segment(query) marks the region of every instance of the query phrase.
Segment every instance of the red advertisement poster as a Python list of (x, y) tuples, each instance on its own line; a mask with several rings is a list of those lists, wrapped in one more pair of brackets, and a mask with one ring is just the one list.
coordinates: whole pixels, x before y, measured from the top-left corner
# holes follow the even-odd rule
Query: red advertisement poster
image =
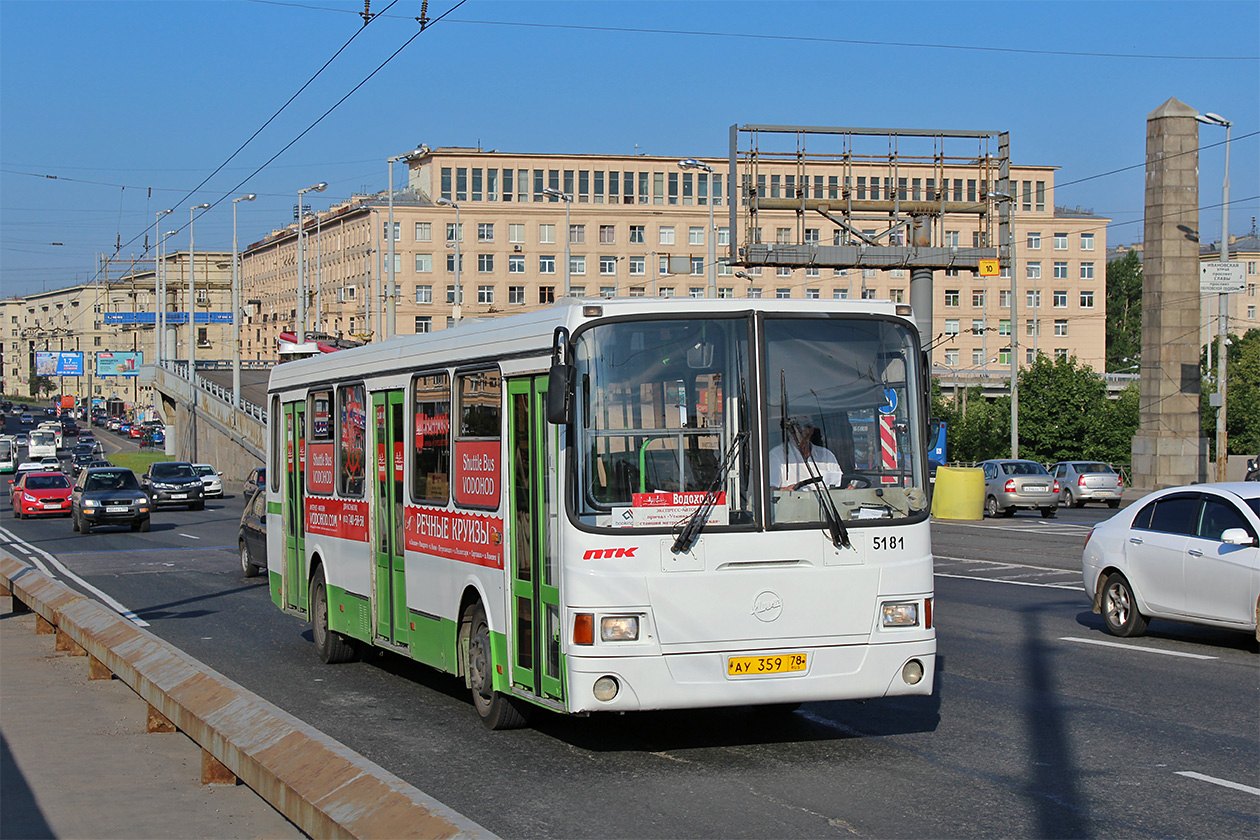
[(497, 508), (500, 500), (499, 478), (500, 470), (499, 458), (500, 450), (499, 441), (456, 441), (455, 446), (454, 469), (454, 491), (457, 504), (490, 508)]
[(310, 460), (308, 474), (308, 484), (310, 492), (332, 494), (334, 487), (334, 445), (330, 443), (317, 444), (312, 442), (309, 446)]
[(368, 542), (367, 518), (367, 503), (363, 501), (349, 501), (334, 499), (316, 499), (306, 498), (306, 532), (360, 542)]
[(503, 569), (503, 520), (499, 517), (468, 514), (440, 509), (408, 507), (405, 514), (405, 541), (407, 550), (424, 553), (462, 562), (499, 569)]

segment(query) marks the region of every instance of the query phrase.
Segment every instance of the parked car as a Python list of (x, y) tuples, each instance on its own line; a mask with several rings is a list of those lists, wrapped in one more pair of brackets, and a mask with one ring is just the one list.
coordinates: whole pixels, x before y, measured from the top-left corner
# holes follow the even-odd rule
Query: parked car
[(185, 505), (191, 510), (200, 510), (204, 508), (203, 486), (200, 478), (189, 462), (158, 462), (151, 464), (140, 480), (141, 489), (146, 492), (153, 507), (156, 508), (162, 505)]
[(266, 537), (267, 525), (266, 520), (267, 516), (266, 493), (255, 493), (245, 506), (241, 519), (238, 540), (239, 553), (242, 572), (245, 577), (254, 577), (267, 568), (267, 541)]
[(244, 493), (246, 498), (256, 490), (265, 487), (266, 481), (266, 467), (257, 467), (250, 472), (244, 483)]
[(1044, 518), (1051, 518), (1056, 514), (1060, 489), (1058, 483), (1041, 464), (1033, 461), (1017, 459), (992, 459), (980, 463), (985, 479), (985, 511), (988, 516), (1011, 516), (1019, 509), (1038, 509)]
[(150, 516), (151, 504), (132, 471), (121, 467), (86, 468), (76, 477), (71, 496), (71, 509), (72, 529), (82, 534), (89, 534), (92, 528), (101, 525), (129, 525), (132, 530), (146, 532), (150, 530)]
[(1108, 633), (1123, 637), (1142, 635), (1152, 618), (1174, 620), (1257, 633), (1257, 611), (1260, 607), (1260, 484), (1235, 482), (1174, 487), (1155, 492), (1094, 527), (1087, 538), (1082, 560), (1083, 584), (1096, 612), (1102, 614)]
[(65, 475), (58, 471), (26, 471), (15, 482), (12, 493), (12, 505), (14, 517), (20, 519), (25, 517), (52, 514), (67, 517), (70, 513), (71, 486)]
[(1092, 461), (1063, 461), (1052, 465), (1049, 470), (1057, 480), (1061, 489), (1060, 502), (1065, 506), (1079, 508), (1092, 501), (1104, 502), (1113, 510), (1119, 506), (1123, 489), (1121, 477), (1109, 464)]
[(192, 463), (193, 469), (202, 480), (203, 488), (203, 496), (208, 497), (223, 497), (223, 491), (222, 477), (211, 464), (203, 463)]

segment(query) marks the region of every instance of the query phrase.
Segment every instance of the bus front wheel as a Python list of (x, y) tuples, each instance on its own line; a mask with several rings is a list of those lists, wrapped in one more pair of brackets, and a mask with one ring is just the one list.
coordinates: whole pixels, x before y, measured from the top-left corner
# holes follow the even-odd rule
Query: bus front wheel
[(513, 700), (493, 688), (493, 677), (495, 666), (491, 639), (484, 607), (479, 602), (473, 610), (470, 623), (470, 632), (465, 665), (474, 706), (483, 723), (488, 729), (495, 730), (518, 728), (526, 724), (526, 716)]
[(328, 605), (326, 587), (321, 570), (312, 580), (310, 592), (310, 606), (314, 640), (321, 660), (328, 665), (351, 661), (355, 658), (356, 649), (351, 641), (329, 628)]

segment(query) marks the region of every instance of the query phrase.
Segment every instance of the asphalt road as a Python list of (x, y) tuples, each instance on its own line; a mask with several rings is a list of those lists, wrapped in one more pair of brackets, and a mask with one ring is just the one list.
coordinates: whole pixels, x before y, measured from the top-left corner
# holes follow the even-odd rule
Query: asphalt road
[(933, 697), (808, 704), (787, 715), (744, 709), (570, 718), (542, 714), (529, 729), (492, 733), (480, 726), (461, 682), (398, 658), (381, 655), (338, 667), (319, 664), (305, 624), (273, 608), (263, 578), (244, 579), (236, 563), (236, 533), (243, 500), (238, 496), (208, 503), (205, 511), (161, 510), (147, 535), (116, 529), (76, 535), (67, 520), (13, 520), (6, 497), (0, 504), (0, 540), (78, 588), (99, 590), (148, 624), (150, 630), (504, 837), (1243, 837), (1260, 831), (1260, 662), (1253, 637), (1156, 621), (1145, 637), (1123, 641), (1106, 635), (1080, 587), (1079, 556), (1090, 523), (1108, 516), (1105, 508), (1065, 511), (1052, 521), (1033, 514), (973, 523), (934, 524), (939, 650), (937, 690)]

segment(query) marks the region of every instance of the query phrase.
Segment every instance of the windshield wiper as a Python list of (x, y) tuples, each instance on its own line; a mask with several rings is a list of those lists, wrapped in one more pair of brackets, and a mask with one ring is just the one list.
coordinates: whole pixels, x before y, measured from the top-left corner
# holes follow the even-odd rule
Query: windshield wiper
[(790, 434), (792, 443), (800, 454), (810, 477), (796, 485), (797, 489), (807, 485), (812, 488), (818, 500), (821, 512), (834, 547), (851, 548), (848, 532), (838, 512), (827, 488), (823, 477), (812, 454), (806, 455), (800, 443), (797, 424), (789, 418), (784, 425)]
[(723, 462), (696, 510), (679, 525), (679, 531), (671, 550), (675, 553), (686, 552), (690, 549), (702, 531), (715, 504), (722, 487), (740, 449), (748, 437), (748, 431), (741, 431), (735, 436)]

